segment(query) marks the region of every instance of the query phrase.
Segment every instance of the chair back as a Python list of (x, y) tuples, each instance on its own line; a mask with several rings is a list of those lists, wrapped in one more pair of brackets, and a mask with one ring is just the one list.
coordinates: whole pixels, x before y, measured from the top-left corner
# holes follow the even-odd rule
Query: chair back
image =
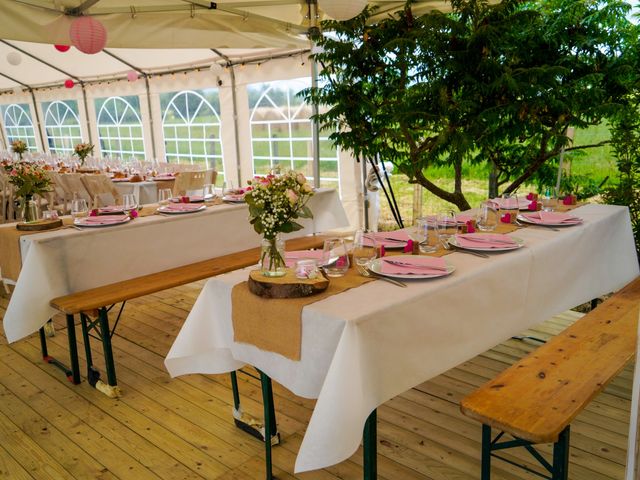
[(83, 175), (81, 179), (92, 200), (93, 207), (100, 207), (117, 204), (120, 199), (120, 194), (109, 177), (105, 174), (95, 174), (93, 175)]
[(190, 192), (202, 190), (203, 186), (207, 183), (212, 183), (206, 180), (212, 176), (206, 171), (189, 171), (187, 172), (180, 172), (176, 177), (173, 188), (173, 195), (176, 196), (188, 195)]
[(60, 174), (59, 177), (60, 183), (65, 192), (67, 200), (73, 199), (76, 194), (78, 198), (82, 198), (87, 201), (87, 205), (92, 205), (92, 199), (83, 182), (82, 179), (83, 174), (75, 173), (70, 173), (66, 174)]

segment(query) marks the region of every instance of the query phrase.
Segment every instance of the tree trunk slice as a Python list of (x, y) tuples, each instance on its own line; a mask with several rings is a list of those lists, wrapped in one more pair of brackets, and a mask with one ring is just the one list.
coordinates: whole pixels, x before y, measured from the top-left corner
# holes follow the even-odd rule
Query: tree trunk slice
[(63, 223), (61, 219), (57, 219), (55, 220), (43, 220), (31, 223), (27, 223), (21, 222), (16, 224), (16, 228), (21, 231), (43, 231), (57, 228), (62, 227)]
[(263, 275), (260, 270), (255, 270), (251, 271), (248, 279), (248, 286), (250, 291), (256, 295), (265, 298), (297, 298), (309, 296), (326, 290), (329, 284), (329, 280), (320, 275), (314, 279), (298, 279), (292, 270), (288, 269), (286, 275), (282, 277), (267, 277)]

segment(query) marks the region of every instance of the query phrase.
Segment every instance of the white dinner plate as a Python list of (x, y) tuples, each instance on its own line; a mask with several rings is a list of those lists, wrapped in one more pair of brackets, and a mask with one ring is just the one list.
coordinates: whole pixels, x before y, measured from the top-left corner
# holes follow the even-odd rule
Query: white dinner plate
[(132, 219), (128, 216), (124, 218), (120, 221), (104, 223), (103, 224), (99, 223), (94, 223), (86, 219), (90, 218), (94, 219), (105, 218), (105, 216), (96, 216), (92, 217), (88, 217), (78, 218), (74, 220), (74, 225), (79, 227), (86, 228), (94, 228), (107, 227), (125, 224)]
[(583, 218), (579, 221), (571, 223), (564, 222), (556, 223), (546, 223), (536, 222), (529, 219), (522, 215), (518, 215), (517, 219), (522, 222), (529, 224), (541, 226), (556, 227), (568, 227), (577, 225), (581, 225), (583, 222)]
[[(446, 272), (425, 275), (419, 274), (393, 274), (383, 273), (381, 263), (384, 258), (375, 258), (369, 265), (369, 269), (376, 274), (388, 277), (402, 279), (425, 279), (436, 278), (448, 275), (455, 271), (455, 267), (445, 259)], [(401, 261), (404, 259), (411, 259), (416, 257), (410, 255), (394, 255), (389, 259)]]
[(524, 246), (524, 240), (520, 238), (516, 237), (510, 237), (517, 243), (514, 245), (508, 245), (504, 247), (484, 247), (479, 244), (477, 247), (464, 247), (458, 244), (457, 239), (453, 236), (448, 239), (448, 243), (457, 248), (468, 250), (480, 251), (485, 252), (497, 252), (515, 250), (520, 248)]
[[(205, 204), (200, 204), (197, 209), (187, 210), (183, 210), (173, 209), (168, 206), (162, 206), (157, 209), (158, 213), (169, 214), (188, 214), (202, 211), (207, 208)], [(193, 205), (191, 204), (183, 204), (186, 205)]]

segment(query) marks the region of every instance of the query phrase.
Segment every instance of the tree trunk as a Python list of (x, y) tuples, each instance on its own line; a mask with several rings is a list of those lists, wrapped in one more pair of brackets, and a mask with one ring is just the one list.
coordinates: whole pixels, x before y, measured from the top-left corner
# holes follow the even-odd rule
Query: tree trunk
[(467, 210), (471, 208), (464, 195), (460, 192), (449, 192), (442, 189), (426, 178), (422, 172), (423, 171), (417, 171), (415, 177), (416, 177), (416, 181), (430, 192), (442, 199), (457, 206), (462, 211)]
[(491, 160), (490, 167), (491, 167), (488, 180), (488, 194), (489, 198), (498, 198), (498, 169), (495, 163)]

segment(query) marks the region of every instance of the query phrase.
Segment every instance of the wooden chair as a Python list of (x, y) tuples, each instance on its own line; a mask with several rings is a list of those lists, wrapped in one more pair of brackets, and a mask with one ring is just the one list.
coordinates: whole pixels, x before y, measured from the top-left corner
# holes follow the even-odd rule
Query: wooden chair
[(176, 178), (173, 188), (173, 196), (179, 196), (186, 195), (194, 191), (201, 191), (205, 184), (214, 183), (210, 180), (214, 177), (214, 173), (217, 177), (217, 172), (210, 170), (204, 171), (197, 171), (181, 172)]
[(110, 178), (105, 174), (96, 174), (92, 175), (83, 175), (81, 179), (86, 189), (93, 200), (91, 205), (95, 208), (105, 206), (117, 204), (121, 197)]
[(5, 173), (0, 171), (0, 199), (2, 203), (0, 207), (0, 223), (3, 223), (13, 221), (14, 203), (15, 199), (14, 194), (14, 186), (9, 181), (8, 177)]
[(87, 201), (87, 205), (92, 206), (92, 199), (83, 182), (82, 181), (82, 174), (76, 173), (70, 173), (68, 174), (63, 174), (59, 175), (59, 180), (61, 185), (65, 192), (65, 198), (69, 201), (75, 197), (84, 199)]
[(52, 193), (50, 197), (50, 202), (54, 209), (60, 211), (64, 214), (69, 213), (70, 209), (69, 202), (72, 197), (68, 195), (61, 178), (62, 174), (48, 170), (47, 174), (52, 183)]

